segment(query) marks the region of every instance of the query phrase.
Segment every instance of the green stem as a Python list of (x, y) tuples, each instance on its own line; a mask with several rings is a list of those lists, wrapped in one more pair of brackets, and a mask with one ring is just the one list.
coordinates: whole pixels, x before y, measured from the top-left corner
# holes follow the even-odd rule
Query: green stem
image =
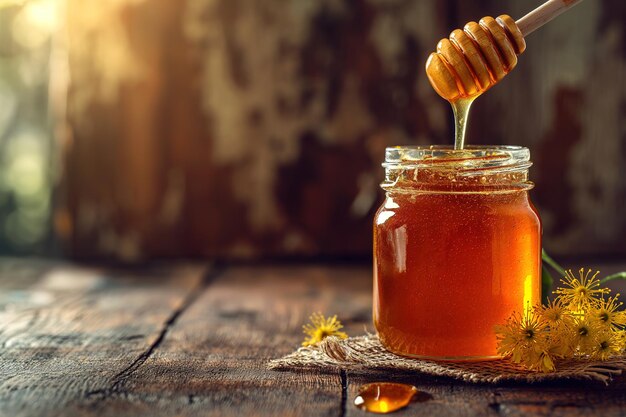
[(552, 290), (554, 280), (549, 270), (546, 265), (542, 265), (541, 270), (542, 268), (542, 294), (541, 299), (543, 303), (547, 301)]
[(626, 272), (619, 272), (614, 274), (613, 274), (606, 277), (600, 280), (600, 283), (601, 285), (606, 283), (606, 282), (618, 279), (626, 279)]
[(555, 261), (542, 249), (542, 258), (543, 262), (544, 262), (550, 266), (555, 270), (563, 277), (566, 273), (563, 267), (562, 267)]

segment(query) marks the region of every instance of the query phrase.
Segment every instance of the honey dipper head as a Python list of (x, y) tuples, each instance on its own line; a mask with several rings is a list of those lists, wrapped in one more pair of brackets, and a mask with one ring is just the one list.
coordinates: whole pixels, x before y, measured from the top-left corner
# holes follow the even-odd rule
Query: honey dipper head
[(426, 63), (426, 73), (433, 87), (441, 97), (449, 101), (454, 101), (460, 98), (475, 96), (483, 92), (498, 82), (517, 65), (517, 56), (525, 50), (525, 40), (515, 21), (509, 15), (501, 15), (496, 19), (489, 17), (484, 17), (478, 23), (470, 22), (462, 29), (455, 29), (447, 39), (443, 39), (438, 43), (436, 52), (431, 53)]

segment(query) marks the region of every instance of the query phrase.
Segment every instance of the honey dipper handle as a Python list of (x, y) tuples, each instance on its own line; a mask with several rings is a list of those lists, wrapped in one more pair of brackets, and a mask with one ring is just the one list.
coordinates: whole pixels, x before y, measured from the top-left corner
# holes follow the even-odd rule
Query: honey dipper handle
[(581, 2), (583, 0), (548, 0), (548, 1), (518, 20), (516, 22), (523, 36), (525, 37), (537, 29), (550, 21), (565, 11)]

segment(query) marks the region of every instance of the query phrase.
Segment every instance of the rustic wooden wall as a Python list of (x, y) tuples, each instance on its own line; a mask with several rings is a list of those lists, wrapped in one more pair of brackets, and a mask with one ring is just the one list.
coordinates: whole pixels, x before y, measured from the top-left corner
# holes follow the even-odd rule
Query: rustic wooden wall
[[(70, 254), (79, 257), (110, 257), (128, 260), (159, 256), (196, 256), (238, 258), (269, 256), (368, 256), (371, 243), (371, 219), (380, 198), (381, 163), (385, 145), (451, 143), (451, 110), (429, 87), (422, 65), (439, 38), (470, 19), (507, 12), (516, 18), (541, 2), (401, 0), (306, 1), (252, 0), (68, 0), (66, 45), (70, 71), (65, 129), (59, 129), (64, 161), (55, 224)], [(538, 186), (534, 194), (545, 223), (546, 245), (559, 254), (626, 254), (625, 194), (626, 138), (622, 123), (626, 96), (624, 32), (626, 13), (622, 0), (588, 1), (528, 39), (528, 49), (517, 70), (475, 104), (469, 142), (521, 144), (531, 147), (536, 165), (532, 172)]]

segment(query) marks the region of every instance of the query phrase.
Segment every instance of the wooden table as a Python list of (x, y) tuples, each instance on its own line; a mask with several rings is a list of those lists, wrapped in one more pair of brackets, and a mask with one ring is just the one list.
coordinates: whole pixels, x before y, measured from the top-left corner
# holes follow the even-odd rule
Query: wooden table
[(302, 340), (301, 326), (312, 311), (340, 315), (349, 334), (357, 335), (371, 329), (371, 271), (367, 266), (276, 265), (211, 267), (201, 264), (153, 265), (128, 269), (73, 265), (50, 261), (3, 259), (0, 264), (0, 416), (170, 416), (254, 415), (351, 416), (366, 415), (351, 404), (360, 384), (371, 381), (407, 381), (433, 396), (430, 401), (413, 404), (396, 415), (442, 416), (553, 415), (608, 416), (626, 415), (626, 377), (616, 378), (609, 387), (597, 382), (492, 386), (467, 384), (448, 379), (419, 376), (333, 372), (326, 374), (276, 372), (266, 370), (266, 360), (291, 352)]

